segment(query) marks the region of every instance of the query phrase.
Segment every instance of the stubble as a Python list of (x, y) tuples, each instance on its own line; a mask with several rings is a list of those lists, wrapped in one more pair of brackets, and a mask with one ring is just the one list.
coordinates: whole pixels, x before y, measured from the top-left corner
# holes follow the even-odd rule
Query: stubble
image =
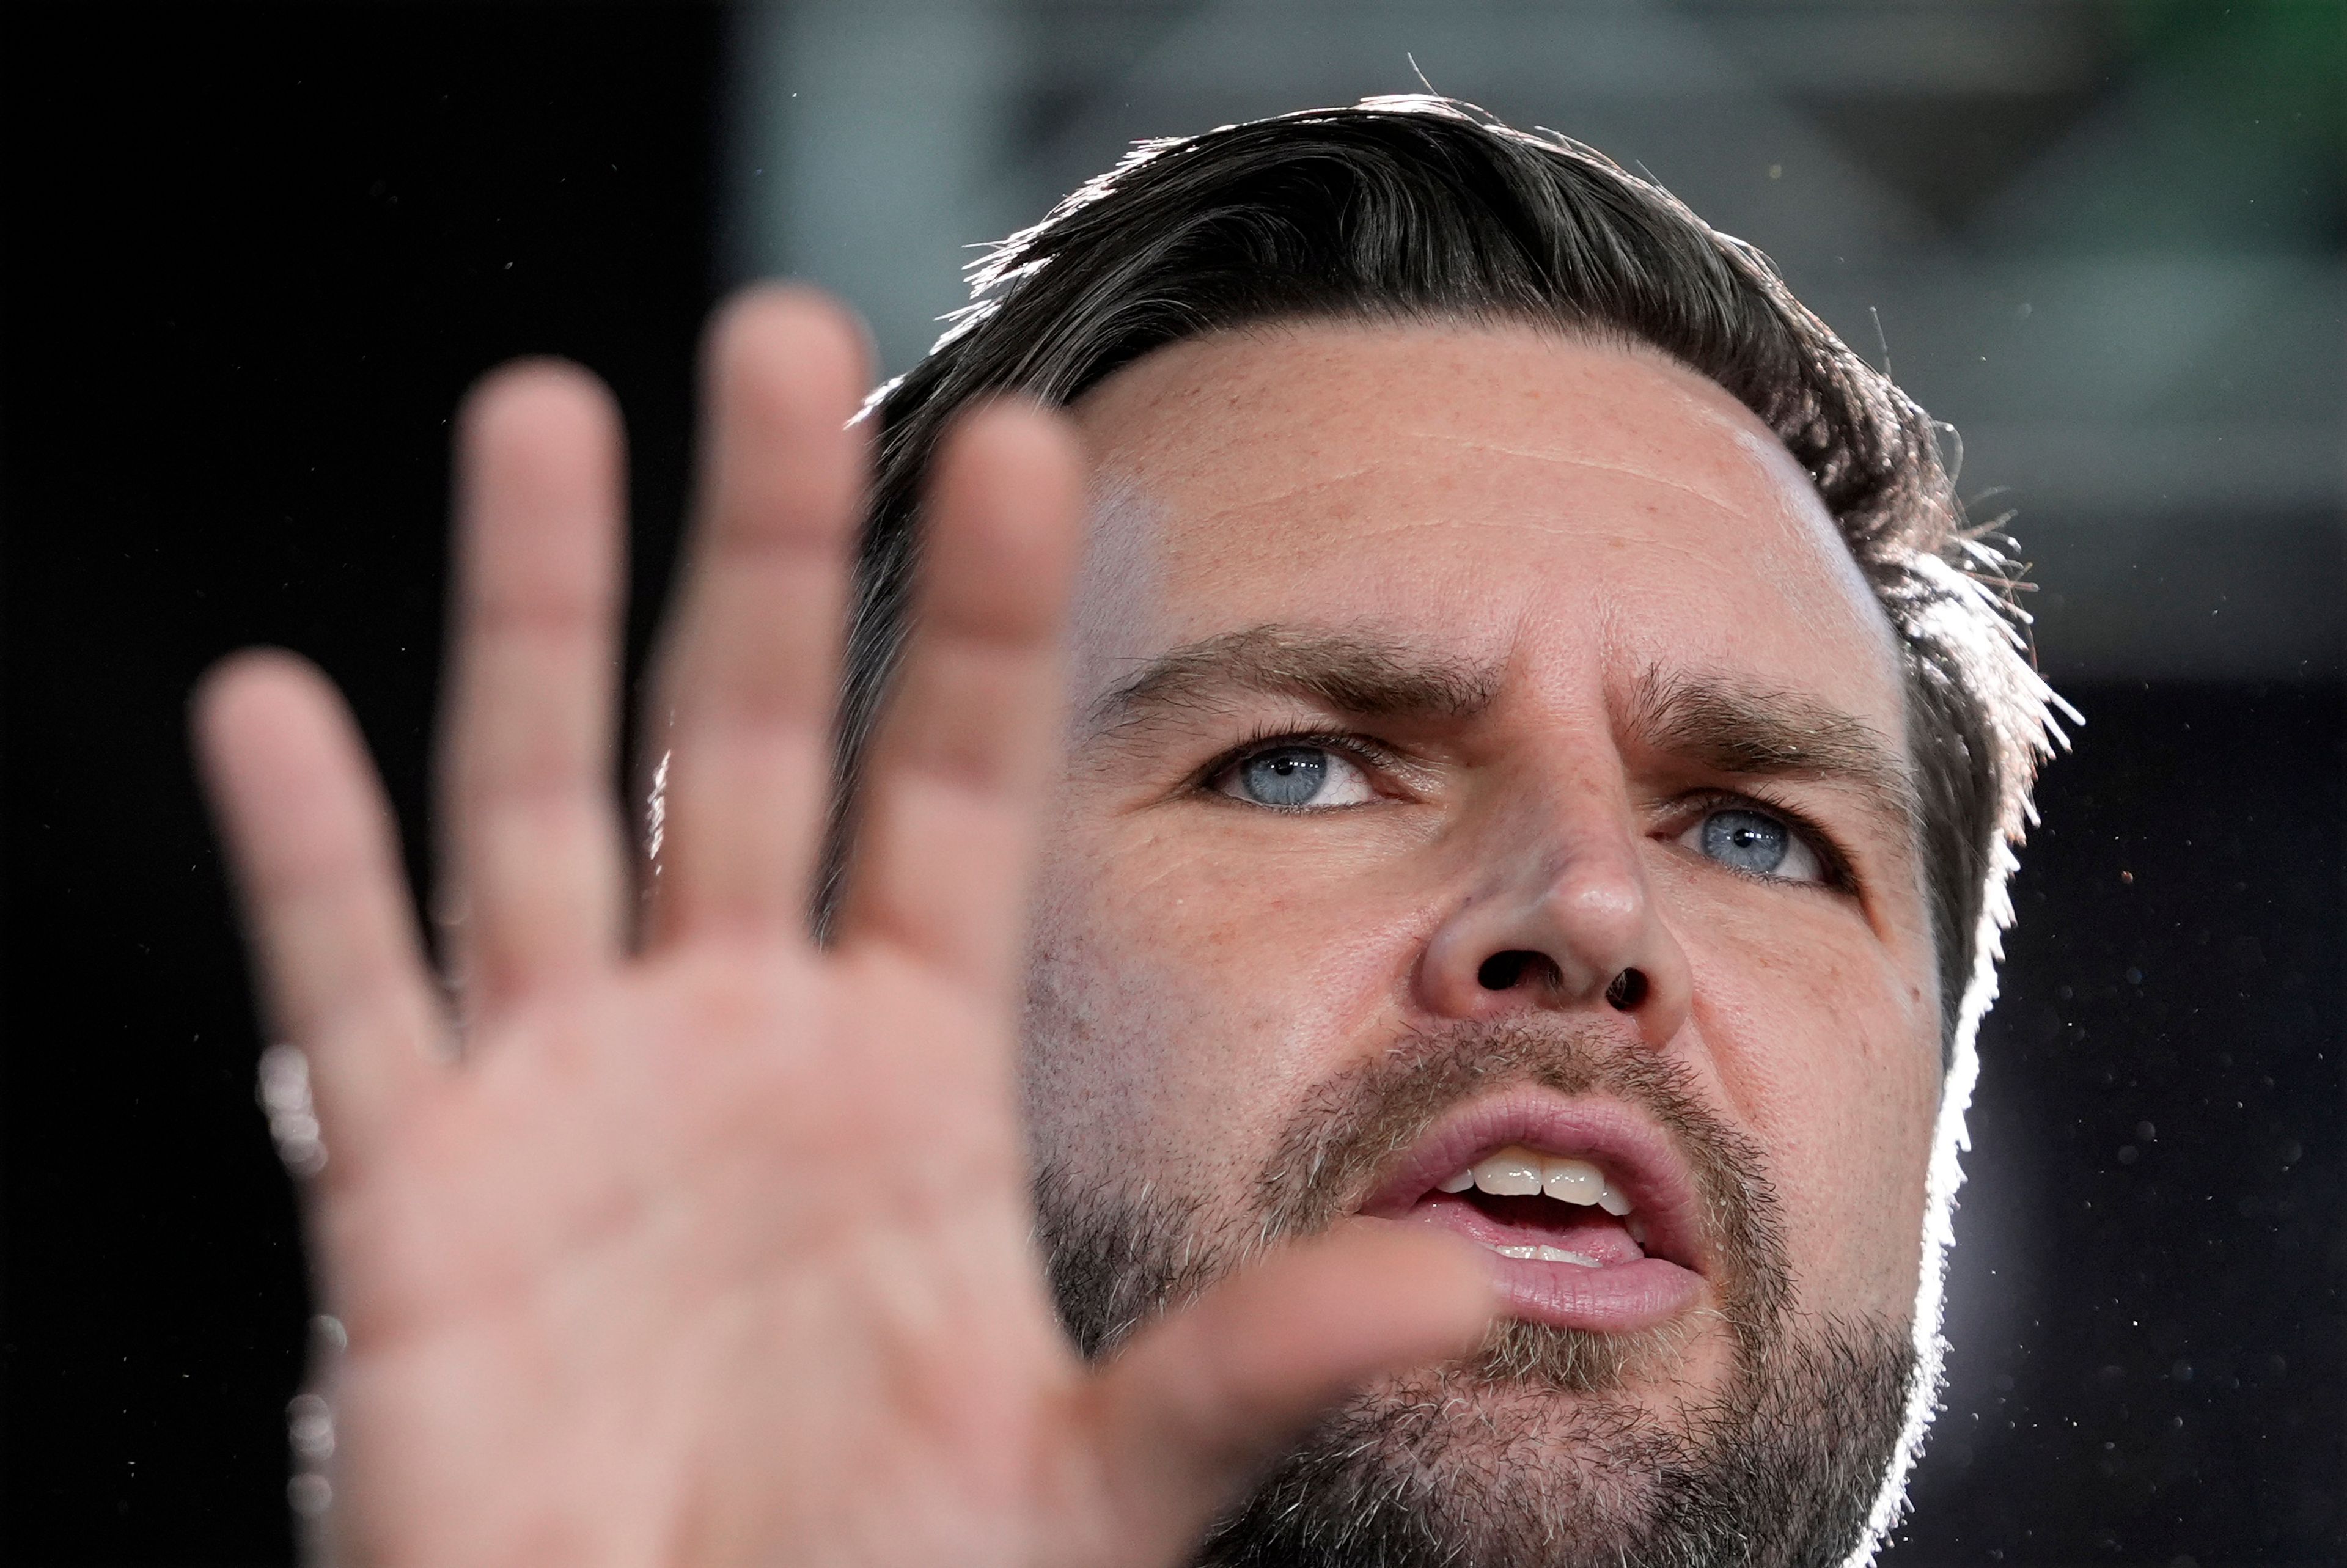
[[(1044, 1162), (1036, 1186), (1039, 1227), (1061, 1316), (1085, 1356), (1107, 1355), (1134, 1328), (1282, 1241), (1317, 1233), (1352, 1211), (1378, 1173), (1453, 1106), (1517, 1083), (1621, 1099), (1662, 1125), (1694, 1177), (1713, 1258), (1715, 1309), (1637, 1335), (1600, 1334), (1503, 1320), (1474, 1357), (1373, 1385), (1332, 1412), (1213, 1532), (1200, 1561), (1238, 1568), (1507, 1568), (1604, 1563), (1605, 1568), (1827, 1568), (1856, 1550), (1900, 1438), (1916, 1362), (1907, 1325), (1876, 1317), (1798, 1316), (1783, 1229), (1759, 1149), (1706, 1109), (1678, 1065), (1564, 1024), (1509, 1022), (1425, 1031), (1324, 1086), (1294, 1113), (1241, 1213), (1217, 1215), (1164, 1188), (1102, 1189)], [(1733, 1365), (1722, 1388), (1665, 1399), (1692, 1339), (1724, 1332)]]

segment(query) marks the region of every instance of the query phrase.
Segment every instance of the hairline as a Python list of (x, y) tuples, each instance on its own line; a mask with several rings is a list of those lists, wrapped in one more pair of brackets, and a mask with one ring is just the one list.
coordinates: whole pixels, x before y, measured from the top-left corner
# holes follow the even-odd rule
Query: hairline
[[(858, 575), (833, 825), (816, 904), (819, 927), (835, 907), (852, 834), (858, 764), (908, 625), (907, 593), (918, 532), (918, 485), (946, 420), (974, 398), (1018, 391), (1065, 406), (1161, 346), (1297, 320), (1519, 323), (1657, 354), (1722, 387), (1774, 434), (1806, 474), (1893, 631), (1905, 678), (1907, 746), (1930, 816), (1922, 856), (1931, 890), (1947, 1061), (1963, 1055), (1990, 1001), (2036, 764), (2065, 742), (2054, 712), (2073, 713), (2045, 685), (2028, 657), (2007, 558), (1967, 529), (1928, 415), (1805, 308), (1760, 251), (1711, 228), (1665, 190), (1555, 132), (1521, 132), (1454, 100), (1410, 97), (1295, 113), (1143, 145), (971, 268), (972, 301), (921, 366), (874, 395), (883, 467)], [(1331, 273), (1292, 270), (1333, 257)]]

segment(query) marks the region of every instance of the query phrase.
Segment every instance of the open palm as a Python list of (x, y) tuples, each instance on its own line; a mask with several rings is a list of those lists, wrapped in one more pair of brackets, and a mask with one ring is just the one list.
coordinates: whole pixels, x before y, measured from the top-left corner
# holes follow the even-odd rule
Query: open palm
[(325, 1540), (339, 1560), (369, 1563), (1143, 1563), (1178, 1561), (1235, 1486), (1328, 1400), (1364, 1377), (1471, 1344), (1487, 1307), (1476, 1267), (1431, 1238), (1354, 1233), (1272, 1260), (1227, 1282), (1097, 1369), (1077, 1358), (1053, 1320), (1035, 1252), (1010, 1074), (1027, 862), (1057, 736), (1059, 621), (1078, 541), (1081, 487), (1074, 442), (1050, 415), (1003, 405), (965, 418), (937, 461), (917, 627), (862, 796), (857, 856), (833, 942), (815, 945), (805, 913), (826, 808), (837, 645), (866, 456), (851, 419), (867, 373), (854, 323), (811, 294), (772, 289), (738, 302), (712, 333), (702, 518), (665, 643), (652, 724), (668, 785), (659, 873), (641, 893), (611, 779), (621, 586), (620, 435), (607, 395), (575, 368), (524, 364), (485, 382), (461, 422), (455, 631), (439, 816), (453, 1017), (424, 957), (383, 799), (352, 723), (323, 678), (290, 655), (253, 651), (226, 661), (198, 694), (198, 743), (243, 897), (267, 1011), (308, 1062), (326, 1157), (307, 1191), (320, 1286), (348, 1335), (326, 1387), (336, 1434)]

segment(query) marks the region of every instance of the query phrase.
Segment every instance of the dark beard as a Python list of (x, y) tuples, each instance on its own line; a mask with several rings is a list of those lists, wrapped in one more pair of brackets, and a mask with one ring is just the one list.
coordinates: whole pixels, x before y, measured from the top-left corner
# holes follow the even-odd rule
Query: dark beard
[(1694, 1324), (1623, 1337), (1503, 1322), (1473, 1358), (1388, 1380), (1332, 1412), (1207, 1538), (1201, 1563), (1237, 1568), (1505, 1568), (1604, 1563), (1606, 1568), (1827, 1568), (1859, 1544), (1902, 1432), (1916, 1358), (1905, 1326), (1875, 1319), (1793, 1319), (1790, 1265), (1758, 1150), (1701, 1105), (1676, 1064), (1573, 1031), (1520, 1024), (1466, 1028), (1414, 1037), (1384, 1058), (1324, 1086), (1296, 1116), (1256, 1183), (1252, 1213), (1214, 1221), (1158, 1190), (1119, 1195), (1081, 1186), (1046, 1162), (1036, 1185), (1040, 1228), (1061, 1317), (1088, 1358), (1111, 1351), (1131, 1330), (1277, 1242), (1322, 1230), (1351, 1208), (1377, 1173), (1447, 1109), (1491, 1088), (1523, 1082), (1621, 1098), (1655, 1117), (1692, 1168), (1722, 1266), (1713, 1280), (1736, 1356), (1727, 1387), (1670, 1423), (1615, 1393), (1670, 1367)]

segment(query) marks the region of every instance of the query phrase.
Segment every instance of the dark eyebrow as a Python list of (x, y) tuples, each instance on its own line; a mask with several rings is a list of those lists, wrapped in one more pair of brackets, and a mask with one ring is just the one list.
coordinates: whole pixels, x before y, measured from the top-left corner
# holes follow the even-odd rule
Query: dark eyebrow
[(1920, 795), (1902, 751), (1870, 723), (1798, 692), (1758, 685), (1729, 673), (1676, 671), (1649, 667), (1641, 676), (1625, 708), (1625, 728), (1641, 742), (1717, 773), (1733, 775), (1803, 777), (1849, 786), (1911, 837), (1922, 822)]
[(1339, 630), (1264, 624), (1204, 639), (1167, 651), (1094, 702), (1084, 714), (1088, 737), (1131, 729), (1178, 712), (1207, 705), (1225, 692), (1240, 691), (1299, 697), (1347, 714), (1381, 718), (1411, 717), (1473, 718), (1490, 704), (1499, 686), (1496, 669), (1365, 630)]

